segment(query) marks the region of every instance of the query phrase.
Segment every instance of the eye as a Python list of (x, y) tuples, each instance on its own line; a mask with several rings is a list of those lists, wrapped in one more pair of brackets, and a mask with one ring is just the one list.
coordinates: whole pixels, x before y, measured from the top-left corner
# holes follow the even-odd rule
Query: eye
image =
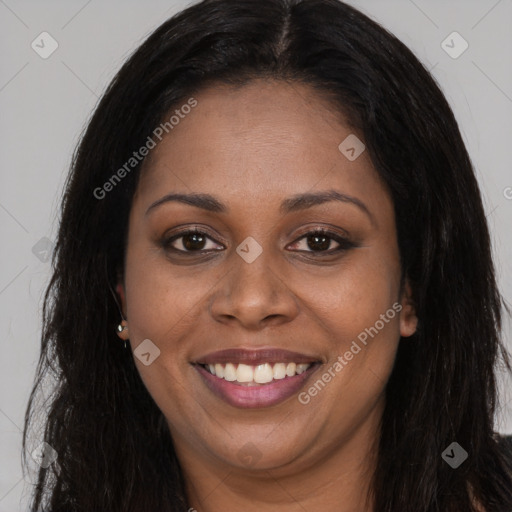
[[(291, 245), (299, 246), (302, 240), (305, 243), (301, 244), (307, 248), (299, 249), (299, 251), (304, 252), (323, 253), (330, 254), (338, 252), (354, 247), (353, 243), (340, 235), (323, 229), (319, 229), (308, 232)], [(338, 243), (338, 247), (332, 248), (332, 242)]]
[[(197, 229), (190, 229), (165, 238), (160, 242), (165, 250), (185, 254), (200, 254), (213, 251), (218, 251), (226, 248), (217, 242), (205, 232)], [(318, 229), (307, 232), (288, 247), (302, 252), (332, 254), (346, 250), (356, 246), (352, 242), (340, 235), (323, 229)], [(333, 242), (337, 244), (337, 247), (332, 248)]]
[[(196, 230), (188, 230), (172, 236), (163, 240), (162, 244), (166, 250), (184, 253), (192, 253), (194, 252), (199, 253), (204, 251), (217, 250), (214, 246), (208, 246), (207, 241), (214, 242), (212, 238), (208, 236), (208, 234), (202, 231)], [(225, 248), (222, 245), (221, 248)]]

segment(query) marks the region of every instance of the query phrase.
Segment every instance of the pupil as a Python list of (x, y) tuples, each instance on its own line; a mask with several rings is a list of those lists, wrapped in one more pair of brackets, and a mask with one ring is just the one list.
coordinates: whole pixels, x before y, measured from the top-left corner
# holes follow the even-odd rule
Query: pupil
[(183, 243), (184, 247), (188, 250), (200, 250), (204, 247), (205, 237), (200, 234), (196, 233), (185, 235), (183, 239)]
[(308, 238), (308, 247), (313, 250), (323, 251), (328, 249), (330, 244), (330, 238), (324, 235), (310, 235)]

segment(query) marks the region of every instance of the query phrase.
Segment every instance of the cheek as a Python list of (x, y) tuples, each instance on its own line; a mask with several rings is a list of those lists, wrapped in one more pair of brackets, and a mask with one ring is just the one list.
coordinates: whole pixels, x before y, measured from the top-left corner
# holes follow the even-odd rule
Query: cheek
[[(363, 249), (345, 262), (327, 281), (310, 279), (305, 282), (304, 290), (308, 290), (309, 303), (319, 325), (330, 345), (330, 355), (328, 363), (321, 370), (310, 388), (306, 390), (307, 396), (303, 396), (304, 401), (316, 402), (315, 408), (331, 401), (333, 414), (341, 422), (352, 415), (366, 415), (381, 395), (392, 369), (400, 336), (399, 312), (401, 307), (399, 303), (400, 269), (392, 250), (382, 247), (378, 250), (373, 248)], [(327, 387), (317, 381), (323, 378), (329, 381)], [(343, 401), (339, 400), (340, 395), (344, 397)]]
[(179, 336), (182, 331), (186, 329), (188, 324), (187, 319), (207, 297), (207, 292), (223, 275), (216, 270), (196, 270), (192, 271), (186, 267), (174, 266), (163, 257), (159, 249), (142, 243), (132, 245), (127, 252), (125, 278), (127, 301), (127, 317), (130, 327), (130, 334), (139, 337), (164, 341), (170, 336)]
[[(134, 360), (141, 378), (149, 393), (166, 416), (179, 423), (180, 417), (174, 417), (176, 408), (181, 411), (186, 408), (189, 400), (184, 392), (183, 371), (189, 371), (186, 355), (186, 343), (181, 342), (194, 327), (193, 313), (198, 304), (203, 300), (210, 284), (208, 280), (197, 278), (192, 287), (190, 281), (181, 277), (162, 256), (155, 247), (142, 243), (130, 245), (126, 255), (125, 280), (127, 303), (127, 316), (130, 332), (130, 342), (134, 351)], [(159, 349), (158, 355), (148, 366), (138, 358), (136, 348), (147, 338)]]
[(312, 426), (321, 421), (323, 409), (330, 409), (332, 435), (337, 436), (339, 431), (346, 431), (359, 422), (363, 421), (380, 401), (393, 366), (400, 337), (400, 305), (398, 301), (399, 281), (383, 266), (375, 265), (361, 269), (348, 271), (340, 276), (339, 281), (331, 283), (333, 288), (327, 296), (315, 295), (316, 313), (318, 322), (330, 344), (330, 357), (300, 398), (302, 404), (309, 404), (314, 412)]
[[(400, 274), (394, 258), (383, 256), (384, 252), (373, 249), (361, 249), (359, 253), (355, 253), (345, 260), (335, 272), (323, 277), (303, 275), (302, 279), (301, 293), (305, 301), (317, 317), (319, 322), (342, 347), (349, 340), (354, 339), (367, 328), (372, 326), (398, 301), (399, 295)], [(394, 334), (398, 333), (398, 316), (393, 309), (388, 316), (385, 330), (389, 331), (388, 327), (392, 324)]]

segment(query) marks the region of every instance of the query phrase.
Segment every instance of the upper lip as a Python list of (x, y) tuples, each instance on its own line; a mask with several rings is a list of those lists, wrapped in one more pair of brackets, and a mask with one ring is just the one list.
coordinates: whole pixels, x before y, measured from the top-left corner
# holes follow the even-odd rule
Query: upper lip
[(317, 357), (277, 348), (270, 347), (259, 349), (248, 349), (236, 348), (226, 349), (210, 353), (197, 358), (193, 363), (200, 364), (214, 364), (241, 363), (251, 365), (257, 365), (265, 363), (276, 363), (280, 362), (285, 363), (291, 362), (298, 363), (310, 363), (321, 362)]

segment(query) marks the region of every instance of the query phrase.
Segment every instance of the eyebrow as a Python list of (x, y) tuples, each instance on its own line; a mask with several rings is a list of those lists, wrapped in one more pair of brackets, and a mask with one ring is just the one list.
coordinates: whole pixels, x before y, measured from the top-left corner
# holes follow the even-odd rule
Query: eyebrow
[[(307, 209), (319, 205), (334, 201), (345, 203), (353, 204), (366, 214), (370, 219), (372, 224), (376, 224), (375, 219), (365, 204), (357, 198), (339, 192), (335, 190), (328, 190), (319, 192), (298, 194), (284, 200), (281, 204), (279, 209), (281, 214), (286, 214)], [(213, 196), (209, 194), (197, 193), (170, 193), (150, 205), (146, 211), (145, 215), (161, 205), (170, 202), (178, 202), (200, 208), (210, 212), (219, 213), (229, 213), (229, 208)]]

